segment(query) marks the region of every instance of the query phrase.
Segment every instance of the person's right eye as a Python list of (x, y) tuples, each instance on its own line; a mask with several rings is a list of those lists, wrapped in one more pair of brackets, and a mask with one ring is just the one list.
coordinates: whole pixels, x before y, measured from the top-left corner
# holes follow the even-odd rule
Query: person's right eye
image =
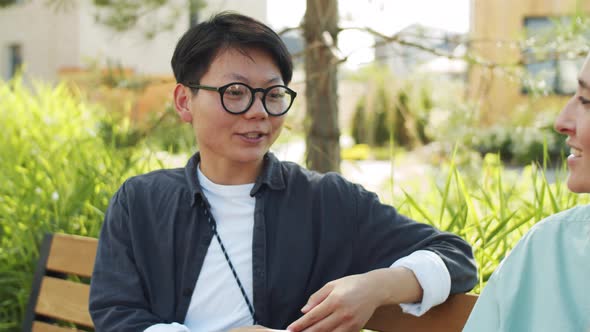
[(581, 104), (585, 105), (589, 105), (590, 103), (590, 99), (588, 99), (582, 96), (578, 96), (578, 100), (579, 100)]
[(246, 92), (242, 89), (229, 89), (225, 92), (228, 96), (233, 97), (240, 97), (244, 95), (245, 93)]

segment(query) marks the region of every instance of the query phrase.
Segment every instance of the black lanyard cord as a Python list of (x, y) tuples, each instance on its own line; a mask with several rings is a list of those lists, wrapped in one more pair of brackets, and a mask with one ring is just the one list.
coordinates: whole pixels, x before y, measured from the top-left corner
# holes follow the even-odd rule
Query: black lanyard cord
[(214, 235), (215, 235), (227, 262), (238, 285), (242, 295), (247, 305), (253, 320), (253, 326), (258, 324), (253, 306), (250, 301), (242, 284), (232, 263), (227, 252), (218, 232), (216, 231), (217, 226), (215, 221), (212, 215), (204, 202), (202, 202), (202, 206), (204, 209), (205, 216), (208, 218), (208, 222)]

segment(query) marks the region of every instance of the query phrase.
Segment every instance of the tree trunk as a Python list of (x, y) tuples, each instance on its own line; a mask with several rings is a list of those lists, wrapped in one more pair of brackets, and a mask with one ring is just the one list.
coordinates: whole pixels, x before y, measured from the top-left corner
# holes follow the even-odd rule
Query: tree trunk
[(325, 32), (329, 33), (332, 38), (334, 45), (337, 45), (338, 23), (338, 11), (337, 0), (307, 0), (307, 7), (304, 19), (304, 36), (306, 44), (305, 63), (306, 87), (306, 122), (307, 127), (306, 138), (307, 153), (306, 162), (308, 168), (321, 172), (340, 171), (340, 151), (339, 140), (340, 132), (338, 122), (337, 68), (337, 59), (321, 36)]

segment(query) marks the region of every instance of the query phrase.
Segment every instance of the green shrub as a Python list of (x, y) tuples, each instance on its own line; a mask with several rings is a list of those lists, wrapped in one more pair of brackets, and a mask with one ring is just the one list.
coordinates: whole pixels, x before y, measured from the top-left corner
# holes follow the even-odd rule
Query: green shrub
[(366, 83), (369, 88), (367, 94), (358, 99), (351, 121), (351, 133), (357, 144), (365, 143), (374, 146), (380, 147), (385, 146), (391, 142), (397, 146), (410, 149), (432, 142), (431, 132), (428, 130), (431, 111), (435, 105), (434, 91), (429, 80), (424, 78), (417, 78), (398, 80), (391, 76), (391, 72), (386, 68), (378, 66), (372, 66), (360, 71), (355, 79)]
[(17, 80), (9, 83), (0, 83), (0, 122), (2, 126), (0, 133), (0, 184), (0, 276), (0, 331), (19, 331), (28, 298), (41, 240), (45, 232), (61, 232), (96, 237), (110, 198), (126, 177), (146, 171), (158, 165), (149, 154), (145, 157), (139, 149), (116, 150), (113, 146), (105, 143), (98, 133), (103, 111), (99, 107), (88, 104), (73, 96), (63, 84), (54, 88), (38, 85), (32, 93)]
[(431, 112), (434, 106), (434, 103), (432, 95), (430, 91), (424, 87), (422, 87), (419, 94), (419, 99), (420, 107), (422, 111), (415, 114), (416, 122), (416, 132), (417, 138), (421, 145), (427, 144), (431, 142), (432, 138), (428, 134), (426, 129), (428, 125), (428, 119)]
[(509, 128), (501, 126), (495, 126), (485, 130), (481, 130), (479, 134), (474, 137), (474, 145), (476, 150), (483, 156), (489, 153), (499, 154), (503, 161), (511, 161), (513, 158), (513, 130)]
[(382, 85), (378, 89), (376, 97), (374, 101), (373, 112), (370, 125), (372, 126), (374, 135), (372, 142), (375, 146), (383, 146), (389, 143), (391, 133), (390, 130), (390, 121), (392, 121), (390, 113), (391, 104), (389, 100), (388, 93)]
[[(479, 135), (474, 136), (474, 147), (483, 155), (490, 153), (498, 153), (504, 162), (514, 165), (524, 165), (534, 162), (538, 163), (543, 162), (544, 158), (550, 161), (555, 161), (559, 160), (566, 150), (565, 139), (559, 134), (554, 131), (552, 127), (546, 126), (541, 128), (531, 127), (523, 127), (495, 126), (488, 129), (481, 130)], [(548, 154), (545, 156), (545, 148)]]
[(393, 109), (393, 114), (390, 119), (391, 123), (391, 133), (393, 142), (398, 145), (403, 147), (410, 148), (416, 146), (415, 133), (411, 132), (416, 128), (413, 128), (414, 120), (414, 116), (411, 110), (409, 96), (407, 92), (401, 89), (397, 94), (397, 98), (396, 103)]
[(356, 144), (367, 144), (370, 142), (368, 130), (367, 118), (366, 101), (366, 97), (364, 96), (357, 101), (352, 118), (351, 129), (351, 134), (353, 139)]

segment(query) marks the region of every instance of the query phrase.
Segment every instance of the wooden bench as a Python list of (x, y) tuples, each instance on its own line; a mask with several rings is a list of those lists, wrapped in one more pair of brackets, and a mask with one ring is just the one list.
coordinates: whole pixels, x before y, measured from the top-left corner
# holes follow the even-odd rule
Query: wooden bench
[(457, 332), (462, 331), (469, 315), (477, 299), (477, 295), (463, 294), (456, 294), (449, 297), (446, 302), (431, 309), (427, 313), (420, 317), (416, 317), (402, 312), (400, 305), (381, 307), (377, 309), (365, 327), (367, 329), (384, 332), (404, 332), (408, 331), (415, 332)]
[[(93, 238), (61, 234), (48, 234), (44, 238), (31, 292), (28, 306), (22, 331), (47, 332), (70, 332), (78, 330), (92, 330), (93, 324), (88, 311), (89, 291), (89, 279), (92, 273), (97, 247), (97, 240)], [(422, 317), (416, 317), (402, 313), (399, 306), (383, 307), (378, 309), (367, 324), (365, 328), (377, 331), (387, 332), (406, 331), (419, 331), (446, 332), (461, 331), (477, 297), (473, 295), (459, 294), (450, 297), (446, 302), (432, 309)]]
[(67, 331), (71, 332), (74, 328), (64, 328), (57, 325), (61, 323), (82, 329), (93, 329), (93, 323), (88, 311), (89, 293), (89, 282), (93, 269), (98, 241), (94, 238), (60, 234), (47, 234), (43, 241), (23, 325), (23, 331), (46, 332), (56, 332)]

